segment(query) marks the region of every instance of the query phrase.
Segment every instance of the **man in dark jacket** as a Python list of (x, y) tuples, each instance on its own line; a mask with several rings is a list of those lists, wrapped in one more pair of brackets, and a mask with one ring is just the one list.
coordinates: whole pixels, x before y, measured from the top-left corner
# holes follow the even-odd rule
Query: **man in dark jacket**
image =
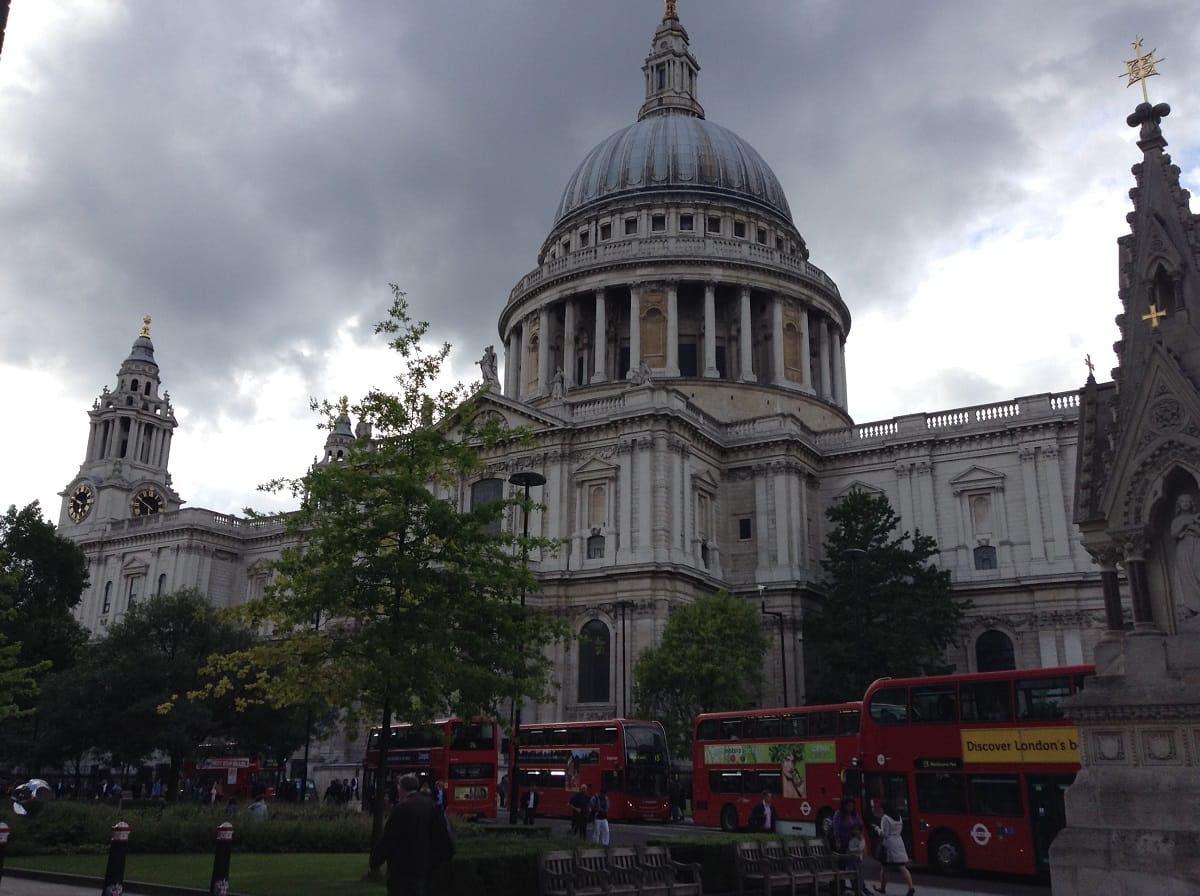
[(771, 792), (763, 790), (761, 802), (754, 806), (749, 821), (749, 830), (766, 833), (774, 833), (775, 816), (772, 804)]
[(386, 823), (381, 837), (370, 853), (369, 866), (373, 875), (385, 861), (388, 867), (387, 884), (387, 896), (427, 896), (427, 883), (431, 866), (431, 830), (437, 814), (431, 799), (418, 791), (419, 783), (416, 775), (404, 775), (400, 780), (400, 800), (393, 809)]

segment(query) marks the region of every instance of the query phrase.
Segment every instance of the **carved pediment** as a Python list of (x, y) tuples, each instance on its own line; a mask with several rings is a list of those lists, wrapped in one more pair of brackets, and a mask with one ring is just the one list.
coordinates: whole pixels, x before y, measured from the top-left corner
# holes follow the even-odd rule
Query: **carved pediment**
[(975, 490), (1003, 490), (1005, 474), (977, 465), (975, 465), (954, 477), (950, 481), (954, 494)]
[(878, 487), (860, 480), (854, 480), (838, 492), (835, 496), (835, 500), (841, 500), (848, 496), (852, 491), (858, 491), (869, 495), (878, 496), (886, 496), (886, 492)]
[(615, 464), (607, 462), (599, 457), (593, 456), (575, 469), (573, 476), (577, 479), (582, 478), (594, 479), (599, 478), (606, 478), (616, 475), (618, 468)]
[(1150, 508), (1161, 495), (1164, 477), (1175, 467), (1183, 467), (1200, 481), (1200, 397), (1171, 356), (1160, 346), (1155, 346), (1150, 353), (1135, 399), (1125, 406), (1134, 410), (1119, 422), (1110, 474), (1106, 484), (1102, 510), (1110, 528), (1146, 525)]

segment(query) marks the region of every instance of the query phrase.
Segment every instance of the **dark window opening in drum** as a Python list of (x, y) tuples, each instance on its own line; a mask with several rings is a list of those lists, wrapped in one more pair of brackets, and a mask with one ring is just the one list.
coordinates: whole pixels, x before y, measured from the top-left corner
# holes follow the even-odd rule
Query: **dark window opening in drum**
[(694, 231), (694, 218), (692, 214), (681, 214), (679, 220), (679, 230), (682, 232), (690, 232)]

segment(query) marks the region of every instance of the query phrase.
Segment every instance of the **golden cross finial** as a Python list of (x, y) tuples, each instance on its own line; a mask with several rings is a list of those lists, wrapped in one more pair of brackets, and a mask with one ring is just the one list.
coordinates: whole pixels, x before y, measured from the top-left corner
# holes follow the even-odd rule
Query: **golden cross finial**
[(1167, 311), (1158, 309), (1156, 303), (1153, 303), (1149, 306), (1148, 313), (1141, 316), (1142, 321), (1150, 320), (1152, 329), (1157, 329), (1159, 326), (1159, 319), (1167, 316)]
[(665, 12), (664, 19), (673, 19), (677, 18), (676, 5), (676, 0), (665, 0)]
[(348, 414), (349, 405), (348, 404), (348, 396), (343, 395), (340, 399), (338, 407), (342, 415)]
[(1149, 103), (1146, 85), (1146, 78), (1160, 74), (1155, 69), (1156, 63), (1164, 61), (1163, 59), (1154, 59), (1155, 49), (1143, 54), (1142, 50), (1142, 41), (1139, 37), (1134, 40), (1132, 45), (1135, 52), (1135, 59), (1125, 61), (1127, 69), (1126, 74), (1128, 78), (1127, 87), (1139, 82), (1141, 83), (1144, 102)]
[(1094, 365), (1089, 352), (1085, 357), (1085, 364), (1089, 372), (1089, 376), (1094, 375)]
[(151, 319), (150, 315), (145, 315), (143, 318), (143, 323), (140, 334), (142, 337), (150, 337), (150, 327)]

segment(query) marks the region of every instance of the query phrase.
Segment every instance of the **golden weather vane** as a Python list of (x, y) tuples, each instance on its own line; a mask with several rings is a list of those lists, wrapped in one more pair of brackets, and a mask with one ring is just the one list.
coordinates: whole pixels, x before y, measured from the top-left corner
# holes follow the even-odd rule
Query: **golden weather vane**
[(672, 19), (677, 18), (676, 4), (676, 0), (665, 0), (665, 19)]
[(1156, 64), (1165, 60), (1155, 58), (1156, 48), (1143, 55), (1142, 50), (1142, 41), (1140, 36), (1133, 41), (1132, 45), (1135, 52), (1135, 59), (1125, 61), (1127, 72), (1127, 87), (1139, 82), (1141, 83), (1144, 102), (1149, 103), (1146, 85), (1146, 78), (1160, 74), (1155, 69)]
[(143, 323), (140, 334), (142, 337), (150, 337), (150, 327), (151, 319), (150, 315), (145, 315), (143, 318)]

